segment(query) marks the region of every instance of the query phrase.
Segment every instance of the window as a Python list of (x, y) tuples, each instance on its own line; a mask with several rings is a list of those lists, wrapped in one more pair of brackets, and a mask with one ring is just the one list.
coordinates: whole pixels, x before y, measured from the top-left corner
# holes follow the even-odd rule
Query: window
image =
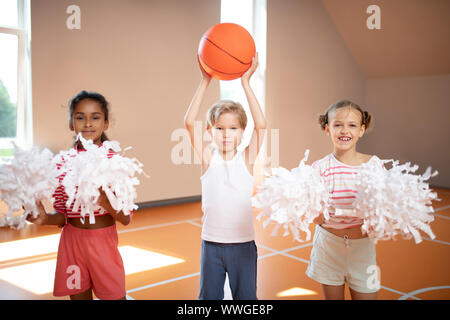
[(4, 157), (9, 157), (13, 155), (13, 147), (11, 143), (13, 141), (22, 148), (26, 148), (32, 144), (31, 90), (30, 45), (30, 4), (29, 0), (0, 0), (0, 7), (0, 117), (0, 160)]
[[(265, 111), (265, 81), (266, 59), (266, 0), (221, 0), (221, 23), (232, 22), (240, 25), (249, 31), (255, 41), (256, 49), (259, 56), (259, 66), (251, 80), (251, 86), (261, 106), (264, 113)], [(242, 88), (240, 78), (229, 81), (220, 81), (220, 95), (221, 99), (228, 99), (240, 102), (246, 111), (248, 119), (251, 120), (251, 115), (245, 94)], [(241, 146), (247, 146), (250, 140), (254, 127), (253, 121), (250, 121), (244, 133), (243, 140)], [(265, 141), (262, 147), (265, 148)]]

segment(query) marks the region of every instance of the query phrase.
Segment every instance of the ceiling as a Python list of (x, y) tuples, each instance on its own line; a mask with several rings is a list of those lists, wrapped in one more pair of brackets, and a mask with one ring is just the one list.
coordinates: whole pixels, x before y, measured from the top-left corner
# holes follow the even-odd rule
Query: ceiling
[[(321, 0), (330, 17), (354, 58), (367, 78), (405, 77), (450, 74), (450, 0)], [(373, 14), (365, 12), (370, 5), (378, 5), (381, 13), (381, 29), (369, 30), (365, 21)]]

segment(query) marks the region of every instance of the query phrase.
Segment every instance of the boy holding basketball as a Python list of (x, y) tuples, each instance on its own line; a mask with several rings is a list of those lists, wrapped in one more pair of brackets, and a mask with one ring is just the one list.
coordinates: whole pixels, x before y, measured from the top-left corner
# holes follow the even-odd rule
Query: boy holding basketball
[(250, 80), (258, 65), (258, 58), (256, 54), (249, 69), (240, 79), (246, 95), (254, 123), (254, 129), (249, 146), (240, 151), (237, 150), (247, 123), (247, 118), (243, 107), (238, 103), (227, 100), (220, 100), (207, 111), (207, 131), (213, 140), (208, 146), (202, 139), (203, 135), (194, 135), (194, 124), (205, 93), (212, 77), (200, 66), (202, 79), (185, 115), (185, 126), (190, 136), (192, 147), (201, 161), (202, 205), (203, 216), (200, 285), (199, 299), (214, 300), (223, 300), (226, 272), (228, 274), (231, 291), (234, 299), (256, 300), (257, 262), (257, 250), (254, 240), (253, 219), (251, 201), (253, 190), (253, 165), (258, 154), (264, 138), (266, 121), (256, 97), (249, 84)]

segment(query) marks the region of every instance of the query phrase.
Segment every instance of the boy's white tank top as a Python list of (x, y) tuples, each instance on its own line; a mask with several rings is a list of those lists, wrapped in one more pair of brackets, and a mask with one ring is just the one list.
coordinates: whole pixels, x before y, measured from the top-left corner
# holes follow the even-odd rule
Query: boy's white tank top
[(253, 220), (251, 199), (253, 190), (253, 178), (246, 165), (242, 155), (242, 151), (238, 151), (232, 159), (226, 162), (215, 148), (207, 171), (200, 177), (202, 185), (202, 204), (203, 218), (202, 239), (208, 241), (224, 243), (237, 243), (246, 242), (254, 240)]

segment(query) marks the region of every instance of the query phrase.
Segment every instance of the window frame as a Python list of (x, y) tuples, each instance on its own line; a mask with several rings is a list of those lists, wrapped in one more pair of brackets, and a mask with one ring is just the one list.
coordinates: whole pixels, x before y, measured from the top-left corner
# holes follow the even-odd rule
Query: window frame
[[(30, 0), (18, 0), (18, 27), (0, 25), (0, 33), (13, 35), (17, 36), (18, 41), (17, 62), (17, 115), (16, 138), (0, 138), (0, 149), (9, 149), (13, 148), (11, 142), (14, 142), (22, 148), (29, 148), (33, 143), (32, 101), (31, 88), (31, 29), (30, 6)], [(4, 158), (9, 156), (0, 156), (0, 161)]]

